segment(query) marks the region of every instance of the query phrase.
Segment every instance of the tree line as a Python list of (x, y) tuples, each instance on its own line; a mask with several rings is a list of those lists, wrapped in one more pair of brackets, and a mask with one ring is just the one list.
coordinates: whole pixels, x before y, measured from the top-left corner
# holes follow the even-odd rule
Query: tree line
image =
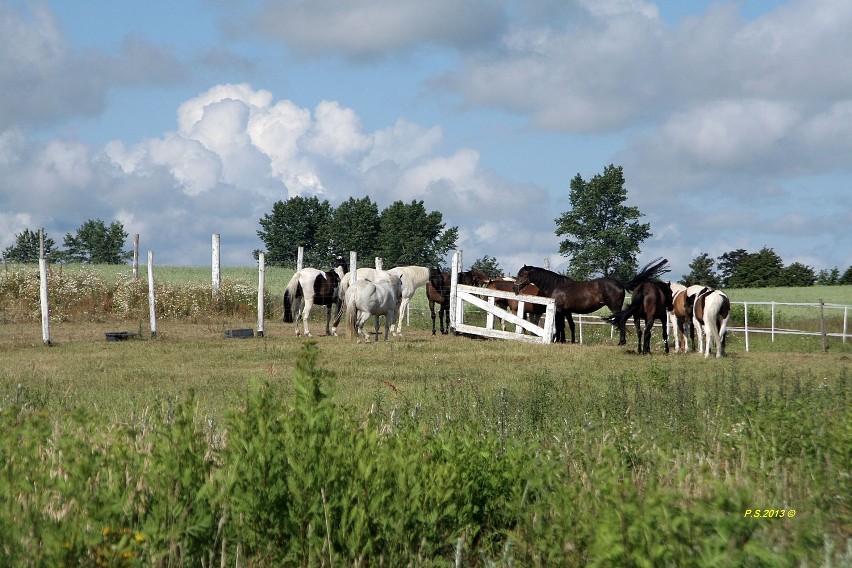
[[(298, 247), (304, 247), (304, 265), (325, 268), (333, 265), (337, 258), (355, 250), (363, 260), (381, 256), (386, 266), (416, 265), (442, 267), (448, 253), (456, 247), (459, 227), (447, 227), (440, 211), (427, 211), (423, 201), (396, 201), (382, 211), (370, 197), (350, 198), (334, 207), (325, 199), (297, 196), (273, 203), (271, 211), (260, 218), (257, 234), (265, 248), (252, 251), (256, 260), (263, 251), (267, 264), (296, 267)], [(554, 219), (556, 236), (563, 237), (558, 252), (569, 260), (568, 275), (580, 281), (604, 275), (628, 280), (635, 271), (642, 243), (652, 236), (650, 224), (641, 222), (643, 215), (638, 208), (625, 205), (627, 194), (622, 167), (611, 164), (586, 181), (578, 173), (570, 182), (569, 209)], [(813, 268), (797, 262), (786, 266), (774, 249), (765, 247), (754, 254), (740, 248), (715, 258), (704, 252), (694, 259), (680, 282), (688, 285), (701, 284), (717, 288), (734, 288), (852, 284), (852, 266), (841, 274), (837, 267), (816, 273)], [(76, 262), (98, 264), (121, 264), (132, 258), (132, 251), (122, 250), (128, 236), (120, 222), (107, 223), (99, 219), (87, 221), (73, 234), (65, 234), (64, 249), (58, 249), (53, 239), (45, 236), (45, 254), (52, 262)], [(15, 262), (38, 262), (39, 234), (27, 229), (3, 253), (5, 259)], [(503, 273), (496, 259), (487, 255), (471, 263), (471, 268), (480, 270), (493, 277)]]
[(852, 284), (852, 266), (848, 267), (842, 275), (838, 267), (829, 270), (823, 269), (817, 274), (813, 268), (798, 262), (785, 265), (780, 256), (772, 248), (764, 247), (759, 251), (753, 254), (744, 249), (738, 249), (724, 253), (715, 259), (705, 252), (699, 255), (689, 264), (690, 272), (683, 276), (682, 283), (686, 285), (700, 284), (716, 288), (800, 287), (805, 287), (815, 285), (837, 285)]

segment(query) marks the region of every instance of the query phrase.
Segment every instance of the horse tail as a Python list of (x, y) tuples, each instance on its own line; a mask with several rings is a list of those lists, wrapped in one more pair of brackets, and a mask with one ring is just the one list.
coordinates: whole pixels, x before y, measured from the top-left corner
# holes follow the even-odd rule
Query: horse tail
[(649, 280), (658, 278), (662, 275), (670, 271), (667, 259), (663, 258), (657, 258), (643, 268), (628, 282), (623, 284), (623, 287), (627, 290), (632, 292), (637, 287), (644, 282)]
[(637, 311), (643, 300), (641, 294), (636, 294), (632, 299), (630, 304), (625, 308), (603, 318), (610, 323), (620, 328), (626, 325), (626, 323)]
[(353, 293), (346, 294), (345, 298), (347, 321), (347, 338), (352, 338), (355, 331), (356, 318), (357, 314), (357, 309), (355, 305), (355, 294), (353, 290)]
[(287, 285), (283, 298), (284, 311), (283, 320), (286, 323), (293, 323), (294, 319), (293, 314), (293, 303), (297, 294), (299, 283), (299, 272), (297, 271), (290, 280)]
[(722, 340), (722, 334), (727, 331), (727, 323), (729, 312), (730, 303), (727, 297), (723, 292), (716, 290), (706, 296), (704, 310), (704, 325), (708, 332), (707, 343), (705, 347), (705, 357), (709, 357), (711, 338), (716, 345), (716, 356), (720, 358), (723, 353)]

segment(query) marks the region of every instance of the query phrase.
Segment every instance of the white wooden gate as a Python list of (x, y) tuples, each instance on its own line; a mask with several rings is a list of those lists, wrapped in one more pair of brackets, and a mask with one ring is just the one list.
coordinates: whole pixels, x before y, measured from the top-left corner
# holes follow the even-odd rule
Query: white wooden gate
[[(450, 327), (454, 332), (493, 338), (517, 340), (536, 343), (551, 343), (555, 330), (555, 303), (553, 299), (536, 296), (523, 295), (477, 287), (458, 284), (458, 275), (461, 270), (462, 251), (456, 251), (453, 256), (451, 271), (450, 316)], [(524, 306), (533, 303), (547, 306), (542, 327), (523, 319)], [(466, 324), (464, 319), (466, 303), (486, 311), (485, 327)], [(515, 299), (519, 301), (517, 314), (505, 310), (495, 305), (495, 298)], [(516, 325), (516, 330), (512, 332), (494, 328), (495, 317)], [(525, 336), (524, 331), (530, 334)]]

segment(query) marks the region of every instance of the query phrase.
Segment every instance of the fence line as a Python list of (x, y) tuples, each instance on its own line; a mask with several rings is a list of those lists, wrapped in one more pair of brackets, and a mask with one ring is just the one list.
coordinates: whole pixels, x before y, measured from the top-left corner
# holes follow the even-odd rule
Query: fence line
[[(849, 312), (852, 306), (844, 304), (824, 303), (813, 302), (803, 303), (764, 301), (732, 301), (731, 305), (742, 305), (744, 312), (744, 321), (742, 327), (728, 327), (728, 331), (743, 333), (745, 338), (745, 346), (747, 353), (750, 349), (749, 334), (767, 334), (771, 336), (771, 341), (775, 342), (775, 335), (794, 335), (833, 338), (839, 338), (844, 344), (852, 335), (849, 331)], [(778, 327), (776, 323), (776, 306), (782, 306), (830, 310), (843, 310), (842, 332), (829, 332), (822, 330), (812, 331)], [(578, 326), (578, 337), (579, 343), (583, 344), (583, 325), (604, 325), (610, 327), (610, 336), (614, 338), (614, 328), (600, 316), (591, 315), (571, 314)], [(770, 306), (770, 328), (749, 325), (748, 318), (748, 308), (756, 306)], [(824, 322), (818, 313), (814, 317)]]

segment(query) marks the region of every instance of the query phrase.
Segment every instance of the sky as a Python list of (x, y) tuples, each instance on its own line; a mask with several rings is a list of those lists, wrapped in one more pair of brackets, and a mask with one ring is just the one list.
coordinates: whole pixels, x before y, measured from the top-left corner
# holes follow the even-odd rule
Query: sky
[(252, 250), (264, 248), (256, 232), (276, 201), (315, 196), (335, 206), (352, 197), (369, 197), (382, 210), (395, 201), (423, 201), (427, 211), (440, 211), (447, 227), (457, 226), (465, 265), (492, 256), (507, 275), (528, 264), (565, 270), (569, 260), (560, 255), (555, 219), (569, 209), (570, 181), (578, 174), (587, 181), (611, 164), (623, 167), (628, 205), (638, 207), (653, 236), (642, 244), (639, 265), (661, 256), (669, 259), (674, 279), (686, 274), (695, 256), (771, 247), (787, 265), (797, 261), (818, 270), (852, 266), (852, 3), (847, 0), (712, 1), (696, 0), (250, 0), (0, 1), (0, 251), (13, 244), (16, 233), (43, 228), (59, 246), (87, 220), (120, 221), (129, 235), (140, 234), (140, 255), (153, 250), (156, 265), (210, 265), (212, 234), (220, 234), (223, 266), (254, 266)]

